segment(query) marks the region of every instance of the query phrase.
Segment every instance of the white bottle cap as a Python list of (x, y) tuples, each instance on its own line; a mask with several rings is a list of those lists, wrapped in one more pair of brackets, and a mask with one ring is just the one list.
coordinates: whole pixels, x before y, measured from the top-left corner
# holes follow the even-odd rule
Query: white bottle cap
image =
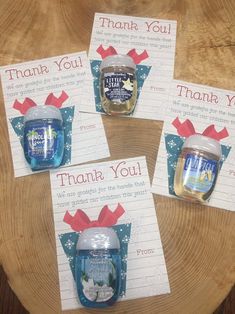
[(94, 228), (89, 228), (84, 230), (80, 235), (77, 244), (77, 250), (90, 250), (109, 249), (120, 249), (120, 243), (118, 237), (116, 233), (112, 228), (104, 227), (92, 227)]
[(28, 109), (25, 115), (24, 120), (25, 122), (30, 120), (43, 119), (57, 119), (62, 121), (62, 116), (60, 110), (54, 106), (48, 105), (45, 105), (41, 106), (35, 106)]
[(206, 136), (200, 134), (196, 134), (187, 138), (184, 143), (183, 148), (191, 148), (204, 151), (210, 153), (211, 153), (221, 158), (222, 154), (221, 149), (221, 147), (220, 143), (216, 140)]
[(133, 68), (135, 71), (136, 67), (136, 66), (133, 60), (130, 56), (126, 55), (111, 55), (113, 56), (109, 56), (103, 59), (102, 63), (101, 61), (100, 70), (101, 70), (106, 67), (115, 66), (121, 66)]

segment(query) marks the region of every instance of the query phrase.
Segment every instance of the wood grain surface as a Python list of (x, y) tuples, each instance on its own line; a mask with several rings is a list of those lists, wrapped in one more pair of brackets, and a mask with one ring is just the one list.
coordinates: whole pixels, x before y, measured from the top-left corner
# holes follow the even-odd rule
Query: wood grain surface
[[(0, 26), (1, 32), (0, 65), (4, 65), (80, 51), (88, 49), (94, 14), (100, 12), (178, 20), (175, 68), (175, 78), (216, 87), (235, 90), (235, 26), (234, 22), (235, 0), (157, 0), (128, 1), (100, 0), (47, 0), (0, 0)], [(228, 293), (235, 281), (235, 214), (224, 210), (195, 205), (178, 200), (154, 195), (157, 214), (170, 282), (171, 294), (117, 303), (115, 307), (105, 310), (105, 313), (200, 313), (212, 313)], [(60, 313), (60, 302), (50, 184), (48, 173), (40, 173), (36, 175), (19, 178), (14, 178), (2, 92), (0, 98), (0, 260), (9, 280), (10, 285), (28, 312), (41, 314)], [(104, 124), (111, 152), (111, 159), (125, 158), (146, 155), (151, 179), (153, 175), (162, 126), (162, 122), (146, 120), (103, 117)], [(68, 311), (65, 313), (91, 313), (91, 310), (82, 309), (75, 311)], [(104, 313), (104, 310), (94, 310), (93, 313)]]

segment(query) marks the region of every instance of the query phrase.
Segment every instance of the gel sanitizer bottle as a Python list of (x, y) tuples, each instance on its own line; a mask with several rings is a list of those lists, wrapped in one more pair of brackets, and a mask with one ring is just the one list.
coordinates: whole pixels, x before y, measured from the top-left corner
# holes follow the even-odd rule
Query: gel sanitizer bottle
[(27, 111), (25, 116), (24, 123), (24, 151), (25, 157), (28, 163), (33, 171), (37, 170), (41, 170), (51, 168), (56, 168), (61, 164), (63, 156), (64, 148), (64, 139), (63, 122), (61, 114), (59, 109), (53, 106), (34, 106)]
[(106, 114), (111, 115), (127, 115), (133, 112), (136, 104), (137, 98), (137, 85), (136, 70), (136, 66), (133, 60), (130, 56), (126, 55), (112, 55), (114, 56), (109, 56), (104, 59), (103, 60), (100, 66), (100, 90), (101, 104)]
[(78, 296), (82, 305), (86, 307), (100, 308), (110, 306), (118, 299), (120, 291), (121, 273), (121, 266), (120, 243), (116, 233), (111, 227), (93, 227), (83, 231), (79, 237), (77, 245), (77, 252), (75, 270), (76, 283)]
[(216, 182), (220, 167), (220, 161), (222, 156), (220, 143), (216, 140), (199, 134), (195, 134), (187, 138), (184, 144), (177, 163), (174, 180), (174, 189), (177, 196), (192, 201), (205, 202), (209, 199), (215, 187)]

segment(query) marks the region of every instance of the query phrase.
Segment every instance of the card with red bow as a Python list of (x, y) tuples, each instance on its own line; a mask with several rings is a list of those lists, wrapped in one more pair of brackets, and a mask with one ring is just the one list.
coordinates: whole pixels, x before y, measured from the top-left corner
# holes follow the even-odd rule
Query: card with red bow
[(168, 278), (152, 193), (150, 191), (150, 183), (145, 156), (121, 160), (115, 160), (106, 162), (69, 167), (65, 169), (50, 172), (55, 231), (56, 237), (58, 267), (60, 282), (61, 302), (63, 310), (74, 309), (81, 307), (76, 294), (74, 279), (75, 267), (76, 245), (81, 233), (88, 228), (99, 227), (113, 228), (119, 238), (121, 250), (121, 279), (120, 300), (126, 300), (162, 294), (170, 292)]
[[(104, 113), (101, 103), (99, 87), (100, 83), (100, 65), (102, 60), (108, 56), (120, 54), (127, 55), (132, 58), (136, 66), (137, 86), (137, 103), (134, 110), (128, 117), (151, 119), (156, 120), (163, 120), (162, 101), (167, 93), (170, 81), (173, 77), (175, 52), (176, 32), (176, 21), (164, 20), (149, 18), (116, 15), (100, 13), (95, 13), (88, 57), (89, 55), (94, 82), (95, 106), (86, 105), (81, 107), (84, 112), (93, 112)], [(162, 97), (162, 100), (156, 101), (156, 95)]]
[(24, 117), (29, 108), (37, 106), (56, 106), (60, 111), (63, 119), (64, 137), (64, 152), (61, 166), (72, 165), (110, 156), (103, 125), (101, 119), (98, 115), (91, 115), (79, 112), (79, 109), (82, 103), (94, 103), (94, 98), (92, 80), (89, 62), (85, 52), (70, 54), (5, 66), (1, 67), (1, 78), (7, 118), (15, 177), (36, 173), (31, 170), (24, 157), (23, 150), (23, 139)]
[(175, 196), (174, 185), (174, 178), (177, 161), (185, 141), (190, 136), (196, 134), (201, 134), (216, 140), (220, 143), (222, 153), (222, 157), (220, 163), (220, 170), (214, 191), (206, 205), (217, 207), (229, 210), (234, 210), (235, 198), (234, 188), (235, 180), (235, 95), (233, 91), (224, 90), (207, 86), (178, 81), (174, 80), (171, 85), (168, 101), (168, 105), (165, 118), (155, 170), (152, 186), (152, 192), (158, 194), (168, 196)]

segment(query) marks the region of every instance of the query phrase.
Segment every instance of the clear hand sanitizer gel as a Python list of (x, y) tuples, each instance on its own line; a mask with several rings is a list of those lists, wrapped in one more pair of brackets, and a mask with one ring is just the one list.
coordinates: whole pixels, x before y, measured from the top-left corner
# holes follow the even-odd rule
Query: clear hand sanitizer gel
[(79, 300), (83, 306), (96, 308), (105, 307), (113, 305), (118, 298), (120, 293), (121, 271), (121, 266), (120, 243), (116, 232), (110, 227), (96, 227), (92, 228), (89, 228), (83, 231), (79, 237), (77, 245), (77, 252), (75, 270), (76, 283)]
[(24, 151), (25, 157), (30, 166), (33, 171), (37, 170), (41, 170), (51, 168), (56, 168), (61, 164), (63, 156), (64, 148), (64, 139), (63, 122), (61, 114), (59, 109), (53, 106), (34, 106), (27, 111), (25, 116), (24, 123)]
[(100, 90), (101, 104), (106, 114), (111, 115), (127, 115), (133, 112), (136, 104), (137, 98), (137, 85), (136, 70), (136, 66), (133, 60), (130, 56), (126, 55), (113, 55), (107, 57), (101, 62), (100, 69), (101, 74), (100, 77)]
[(214, 189), (219, 171), (221, 156), (221, 148), (220, 143), (216, 140), (206, 136), (198, 134), (194, 134), (186, 139), (177, 163), (174, 180), (174, 188), (176, 195), (187, 200), (203, 202), (209, 199)]

